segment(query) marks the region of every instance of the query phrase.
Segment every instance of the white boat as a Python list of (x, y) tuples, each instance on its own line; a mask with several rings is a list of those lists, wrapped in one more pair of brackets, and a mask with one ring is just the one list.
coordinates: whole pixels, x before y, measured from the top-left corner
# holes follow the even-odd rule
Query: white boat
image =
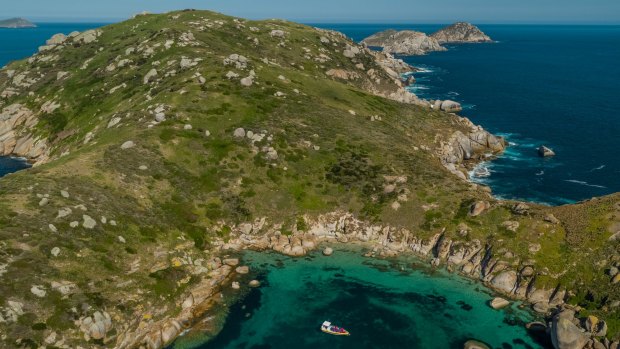
[(348, 331), (343, 328), (332, 325), (330, 321), (324, 321), (322, 325), (321, 326), (321, 330), (326, 333), (333, 335), (344, 336), (349, 336), (350, 334)]

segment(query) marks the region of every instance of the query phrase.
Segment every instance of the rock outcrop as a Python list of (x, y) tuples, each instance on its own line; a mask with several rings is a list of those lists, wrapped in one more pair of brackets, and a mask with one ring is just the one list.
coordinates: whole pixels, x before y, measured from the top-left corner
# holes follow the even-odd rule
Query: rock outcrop
[(362, 43), (372, 46), (377, 46), (382, 47), (385, 52), (402, 55), (423, 55), (429, 52), (438, 51), (445, 51), (446, 49), (440, 45), (436, 39), (428, 36), (424, 33), (415, 31), (407, 30), (397, 32), (393, 30), (388, 30), (388, 31), (377, 33), (363, 40)]
[(556, 155), (555, 152), (551, 149), (543, 145), (542, 145), (537, 149), (539, 156), (544, 157), (551, 157)]
[(460, 122), (470, 130), (466, 133), (458, 131), (453, 134), (447, 142), (442, 142), (438, 151), (438, 155), (443, 165), (451, 172), (461, 178), (467, 179), (467, 169), (463, 162), (470, 160), (481, 160), (486, 158), (487, 154), (495, 154), (503, 152), (506, 146), (505, 140), (501, 137), (496, 136), (483, 129), (482, 127), (474, 125), (468, 118), (459, 118)]
[(6, 107), (0, 111), (0, 156), (12, 155), (25, 157), (35, 162), (41, 161), (47, 158), (47, 143), (45, 139), (40, 139), (32, 134), (32, 128), (37, 124), (38, 120), (35, 113), (26, 107), (20, 104), (13, 104)]
[(573, 323), (574, 317), (574, 311), (566, 310), (554, 316), (551, 329), (551, 339), (553, 344), (556, 349), (583, 349), (588, 342), (589, 336), (582, 332), (578, 326)]
[(434, 33), (430, 37), (436, 40), (439, 44), (448, 43), (471, 43), (492, 42), (493, 40), (474, 25), (464, 22), (457, 22)]

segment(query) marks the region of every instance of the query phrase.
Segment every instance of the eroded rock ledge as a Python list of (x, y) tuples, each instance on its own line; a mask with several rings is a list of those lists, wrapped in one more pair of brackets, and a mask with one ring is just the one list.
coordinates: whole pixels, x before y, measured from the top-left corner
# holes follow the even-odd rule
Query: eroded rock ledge
[(49, 157), (48, 148), (46, 139), (39, 138), (33, 134), (32, 129), (37, 123), (38, 119), (36, 114), (26, 107), (20, 104), (13, 104), (4, 108), (0, 112), (0, 155), (5, 156), (12, 155), (24, 157), (36, 163), (46, 161)]

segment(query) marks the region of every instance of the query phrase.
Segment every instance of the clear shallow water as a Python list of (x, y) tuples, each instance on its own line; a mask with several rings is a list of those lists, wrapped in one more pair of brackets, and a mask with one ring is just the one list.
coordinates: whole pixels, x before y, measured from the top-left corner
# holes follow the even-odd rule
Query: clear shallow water
[[(465, 108), (462, 114), (495, 133), (505, 135), (513, 145), (502, 158), (485, 165), (492, 176), (474, 179), (491, 186), (497, 197), (528, 200), (551, 204), (563, 204), (620, 191), (620, 153), (616, 150), (620, 144), (620, 117), (616, 109), (620, 86), (620, 26), (538, 26), (516, 25), (481, 25), (480, 28), (499, 42), (491, 44), (448, 45), (449, 51), (433, 53), (425, 56), (401, 57), (414, 66), (424, 68), (423, 72), (415, 74), (418, 83), (411, 90), (423, 98), (432, 99), (451, 99), (461, 102)], [(358, 41), (373, 33), (390, 28), (419, 30), (430, 33), (442, 26), (438, 25), (405, 26), (401, 25), (333, 25), (320, 26), (341, 31)], [(556, 150), (557, 156), (550, 159), (540, 159), (535, 151), (542, 143)]]
[[(493, 297), (471, 280), (441, 272), (429, 274), (427, 266), (412, 267), (412, 260), (386, 261), (365, 258), (354, 252), (336, 251), (332, 257), (324, 257), (318, 253), (306, 258), (291, 258), (273, 254), (248, 252), (243, 260), (261, 275), (262, 287), (255, 289), (233, 306), (222, 331), (212, 341), (188, 347), (204, 349), (237, 348), (419, 348), (462, 348), (465, 341), (474, 338), (488, 343), (494, 348), (545, 348), (526, 333), (522, 322), (532, 320), (531, 315), (519, 310), (515, 304), (509, 309), (495, 311), (486, 304)], [(350, 337), (336, 337), (322, 333), (318, 328), (324, 320), (330, 320), (352, 332)], [(189, 348), (180, 341), (172, 349)]]

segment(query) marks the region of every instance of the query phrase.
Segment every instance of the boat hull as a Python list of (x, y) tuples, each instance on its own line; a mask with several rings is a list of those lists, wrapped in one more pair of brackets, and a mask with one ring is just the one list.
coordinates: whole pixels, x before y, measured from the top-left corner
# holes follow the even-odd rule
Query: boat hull
[(337, 332), (331, 331), (328, 329), (321, 328), (322, 332), (333, 335), (340, 336), (349, 336), (350, 334), (349, 332), (345, 330), (345, 332)]

